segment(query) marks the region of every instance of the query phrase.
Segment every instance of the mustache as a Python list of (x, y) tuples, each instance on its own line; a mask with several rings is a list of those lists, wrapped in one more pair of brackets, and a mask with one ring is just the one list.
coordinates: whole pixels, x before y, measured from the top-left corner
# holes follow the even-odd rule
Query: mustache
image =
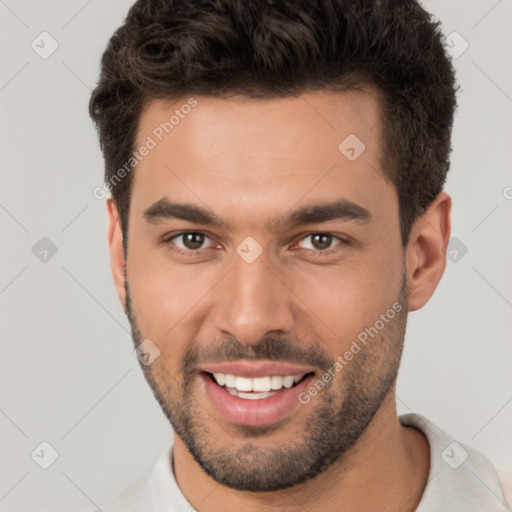
[(303, 343), (296, 339), (284, 338), (273, 336), (266, 336), (255, 344), (247, 345), (242, 343), (233, 337), (223, 339), (216, 346), (195, 346), (186, 351), (182, 361), (182, 370), (186, 373), (193, 372), (200, 364), (214, 363), (228, 361), (246, 360), (255, 361), (263, 360), (310, 365), (317, 367), (320, 371), (326, 371), (334, 364), (334, 360), (330, 359), (324, 350), (317, 345), (305, 347)]

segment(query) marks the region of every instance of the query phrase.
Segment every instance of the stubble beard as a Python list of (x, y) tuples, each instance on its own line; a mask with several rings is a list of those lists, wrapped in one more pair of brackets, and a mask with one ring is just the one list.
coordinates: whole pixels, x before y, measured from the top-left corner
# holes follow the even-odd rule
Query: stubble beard
[[(158, 358), (151, 366), (140, 365), (157, 401), (177, 434), (201, 468), (218, 483), (240, 491), (267, 492), (288, 488), (305, 482), (319, 475), (342, 457), (357, 441), (365, 431), (396, 382), (404, 341), (407, 317), (406, 281), (403, 275), (401, 292), (395, 302), (402, 306), (401, 311), (340, 370), (332, 381), (305, 405), (300, 424), (303, 429), (287, 442), (271, 443), (268, 438), (283, 425), (257, 427), (240, 425), (231, 427), (230, 436), (223, 432), (219, 423), (209, 416), (197, 399), (197, 381), (196, 364), (202, 353), (196, 346), (187, 350), (176, 373), (174, 369), (166, 369)], [(320, 347), (299, 351), (296, 345), (267, 337), (258, 344), (248, 347), (233, 339), (224, 340), (220, 353), (227, 359), (259, 359), (301, 362), (319, 367), (317, 378), (335, 364)], [(126, 281), (126, 309), (135, 346), (145, 339), (134, 313), (128, 285)], [(234, 427), (239, 435), (231, 435)]]

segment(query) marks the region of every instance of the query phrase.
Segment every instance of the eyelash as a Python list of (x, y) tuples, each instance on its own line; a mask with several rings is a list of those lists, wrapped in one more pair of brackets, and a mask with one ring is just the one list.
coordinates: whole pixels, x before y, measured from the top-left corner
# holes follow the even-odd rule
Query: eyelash
[[(194, 250), (190, 249), (186, 250), (175, 246), (172, 242), (175, 239), (186, 234), (195, 234), (202, 235), (211, 240), (207, 233), (199, 231), (182, 231), (166, 238), (162, 240), (162, 243), (171, 249), (181, 255), (192, 257), (199, 255), (205, 250), (210, 248)], [(340, 243), (333, 246), (327, 249), (323, 250), (305, 249), (308, 251), (312, 251), (317, 255), (327, 255), (335, 252), (338, 245), (349, 245), (351, 242), (328, 232), (316, 231), (304, 235), (303, 237), (298, 240), (297, 244), (309, 237), (316, 235), (326, 235), (338, 240)]]

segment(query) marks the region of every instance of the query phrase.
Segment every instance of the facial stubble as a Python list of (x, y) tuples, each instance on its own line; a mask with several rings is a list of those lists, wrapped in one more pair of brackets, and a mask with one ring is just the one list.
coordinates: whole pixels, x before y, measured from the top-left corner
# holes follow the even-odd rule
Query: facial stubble
[[(353, 358), (349, 363), (336, 373), (335, 378), (304, 406), (302, 430), (287, 442), (269, 443), (273, 432), (284, 428), (284, 424), (259, 427), (233, 426), (239, 435), (235, 438), (231, 429), (228, 436), (221, 424), (208, 414), (197, 398), (198, 387), (197, 370), (198, 361), (213, 357), (217, 360), (270, 360), (301, 363), (319, 368), (314, 379), (319, 379), (335, 362), (318, 343), (307, 348), (295, 341), (266, 337), (258, 344), (247, 346), (231, 338), (223, 340), (216, 348), (202, 349), (195, 345), (186, 350), (178, 368), (165, 368), (163, 356), (148, 366), (140, 364), (146, 379), (163, 411), (175, 431), (200, 467), (218, 483), (237, 490), (255, 492), (268, 492), (291, 487), (305, 482), (322, 473), (354, 446), (365, 431), (395, 383), (401, 358), (407, 319), (407, 291), (405, 274), (396, 303), (402, 308)], [(126, 280), (126, 308), (135, 347), (146, 338), (139, 327), (128, 285)], [(152, 341), (159, 345), (165, 342)]]

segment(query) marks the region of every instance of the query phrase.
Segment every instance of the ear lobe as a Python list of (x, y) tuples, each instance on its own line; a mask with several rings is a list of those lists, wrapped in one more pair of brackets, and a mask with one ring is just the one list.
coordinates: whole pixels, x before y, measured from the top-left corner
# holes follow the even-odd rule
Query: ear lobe
[(408, 310), (413, 311), (419, 309), (425, 305), (433, 294), (444, 272), (446, 265), (446, 253), (451, 231), (451, 198), (446, 192), (441, 192), (423, 215), (417, 219), (411, 230), (409, 241), (406, 250), (406, 266), (408, 281)]
[(116, 289), (119, 299), (126, 314), (126, 300), (125, 277), (125, 259), (123, 249), (123, 236), (117, 207), (112, 197), (109, 197), (106, 202), (108, 219), (107, 234), (110, 257), (111, 268)]

